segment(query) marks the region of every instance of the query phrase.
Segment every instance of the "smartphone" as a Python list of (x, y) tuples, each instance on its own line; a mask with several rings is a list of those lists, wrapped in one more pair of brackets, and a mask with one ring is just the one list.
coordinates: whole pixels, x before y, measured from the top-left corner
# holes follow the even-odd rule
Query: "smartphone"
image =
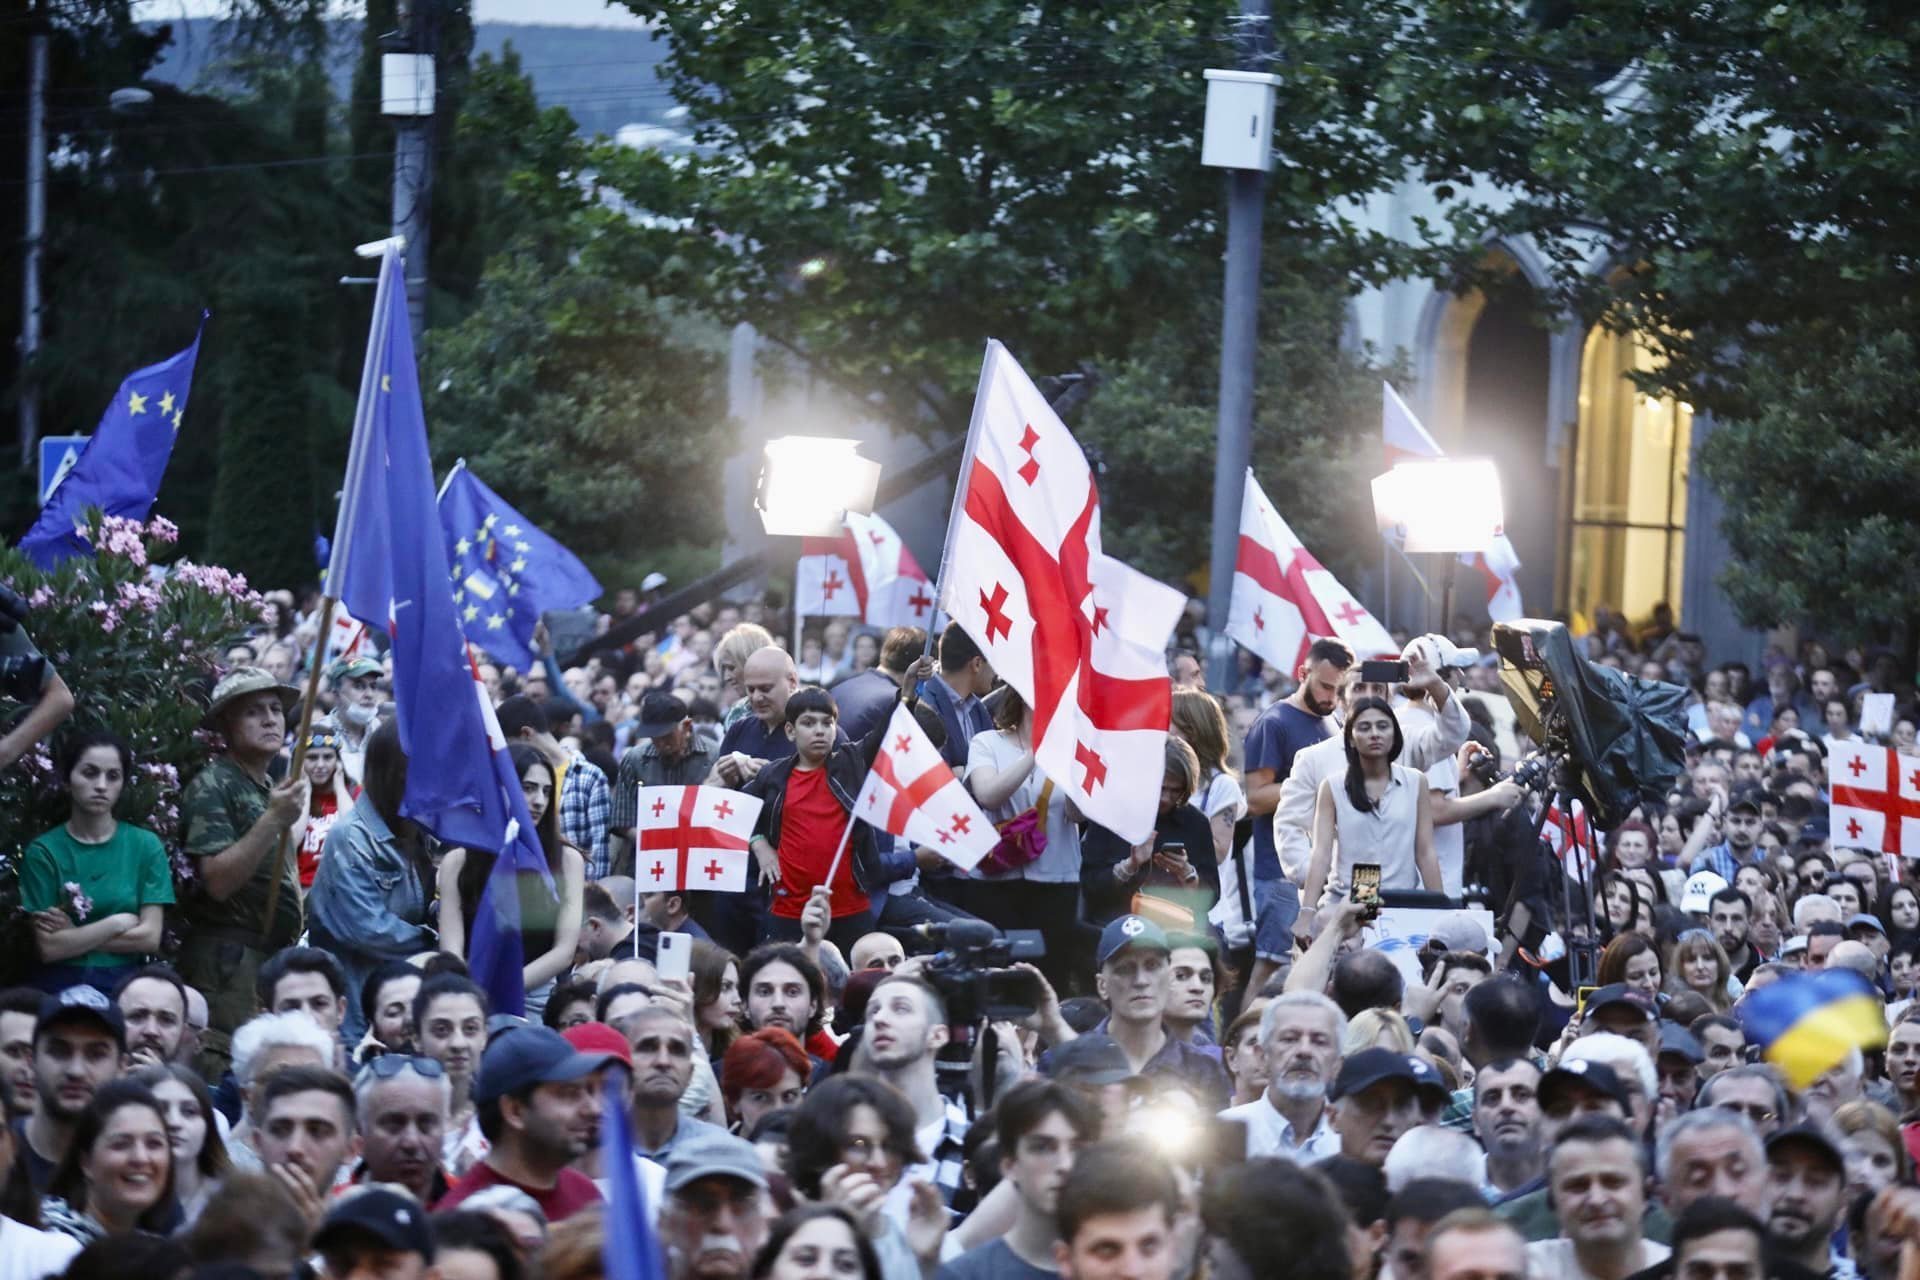
[(1364, 661), (1361, 665), (1360, 681), (1364, 683), (1377, 684), (1404, 684), (1411, 678), (1409, 664), (1404, 660), (1375, 659)]
[(1358, 863), (1353, 867), (1350, 897), (1352, 902), (1367, 907), (1371, 911), (1378, 911), (1380, 906), (1381, 868), (1380, 864)]
[(1583, 1017), (1585, 1004), (1589, 998), (1598, 987), (1590, 985), (1583, 985), (1576, 988), (1576, 1017)]
[(662, 979), (687, 979), (690, 973), (691, 948), (692, 936), (687, 934), (663, 930), (658, 937), (655, 969)]

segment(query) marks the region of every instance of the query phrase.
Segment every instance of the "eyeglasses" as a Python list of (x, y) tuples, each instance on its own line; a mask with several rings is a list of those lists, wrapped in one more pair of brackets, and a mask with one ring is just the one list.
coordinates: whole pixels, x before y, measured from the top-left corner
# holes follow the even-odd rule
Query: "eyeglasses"
[(1743, 1115), (1756, 1125), (1771, 1124), (1777, 1117), (1777, 1112), (1761, 1104), (1753, 1103), (1744, 1104), (1732, 1102), (1714, 1103), (1715, 1109)]
[(435, 1058), (417, 1055), (385, 1054), (369, 1060), (363, 1068), (377, 1079), (389, 1079), (411, 1070), (426, 1078), (441, 1078), (445, 1073), (443, 1065)]

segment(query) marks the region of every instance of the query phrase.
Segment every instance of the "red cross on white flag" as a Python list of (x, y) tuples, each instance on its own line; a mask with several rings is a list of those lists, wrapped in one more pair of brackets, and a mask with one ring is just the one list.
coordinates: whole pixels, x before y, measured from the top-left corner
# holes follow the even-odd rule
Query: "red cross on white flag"
[(847, 512), (838, 537), (805, 539), (796, 569), (796, 603), (804, 616), (851, 616), (877, 627), (910, 626), (939, 628), (932, 584), (912, 553), (889, 523), (878, 515)]
[(1920, 854), (1920, 757), (1901, 755), (1890, 748), (1872, 745), (1855, 738), (1831, 743), (1827, 764), (1830, 797), (1829, 830), (1833, 846), (1896, 854)]
[(854, 814), (864, 822), (934, 850), (963, 870), (972, 870), (998, 843), (999, 834), (904, 705), (897, 705), (889, 723), (884, 741), (857, 799)]
[(747, 846), (763, 802), (727, 788), (702, 786), (641, 786), (638, 791), (635, 861), (635, 876), (640, 892), (703, 890), (742, 892), (747, 888), (751, 860)]
[(1182, 594), (1139, 573), (1101, 551), (1099, 500), (1089, 465), (1078, 444), (1010, 354), (997, 342), (989, 341), (943, 558), (942, 606), (976, 642), (995, 671), (1032, 707), (1036, 763), (1089, 819), (1134, 842), (1153, 830), (1172, 701), (1164, 651), (1186, 600)]
[(1296, 673), (1314, 638), (1338, 638), (1361, 659), (1398, 654), (1398, 647), (1382, 625), (1311, 555), (1275, 510), (1249, 470), (1243, 497), (1240, 534), (1226, 634), (1291, 676)]

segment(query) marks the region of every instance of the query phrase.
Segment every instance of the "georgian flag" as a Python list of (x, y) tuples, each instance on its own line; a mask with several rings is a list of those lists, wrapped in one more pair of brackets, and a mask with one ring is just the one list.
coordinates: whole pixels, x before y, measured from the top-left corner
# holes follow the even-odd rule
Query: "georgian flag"
[(1830, 795), (1829, 826), (1831, 841), (1836, 846), (1900, 855), (1920, 853), (1920, 757), (1901, 755), (1892, 749), (1852, 739), (1832, 743), (1826, 760)]
[(806, 616), (853, 616), (875, 627), (909, 626), (938, 629), (933, 585), (892, 526), (880, 515), (846, 512), (841, 533), (836, 537), (803, 539), (802, 555), (796, 566), (796, 599), (800, 613)]
[(1331, 637), (1343, 641), (1361, 659), (1398, 654), (1398, 647), (1386, 629), (1311, 555), (1272, 506), (1249, 469), (1243, 496), (1240, 533), (1226, 634), (1290, 675), (1297, 672), (1313, 639)]
[(1101, 551), (1099, 499), (1085, 455), (1045, 399), (1003, 345), (989, 341), (945, 547), (942, 607), (974, 639), (995, 671), (1033, 708), (1036, 762), (1088, 819), (1135, 843), (1153, 831), (1172, 699), (1164, 653), (1186, 598)]
[(900, 703), (893, 711), (882, 747), (855, 803), (855, 816), (872, 826), (932, 849), (963, 870), (972, 870), (996, 845), (1000, 835), (919, 726), (906, 706)]
[(742, 892), (747, 888), (751, 860), (748, 843), (763, 803), (758, 799), (727, 788), (690, 785), (639, 787), (636, 825), (635, 876), (640, 892), (699, 890)]

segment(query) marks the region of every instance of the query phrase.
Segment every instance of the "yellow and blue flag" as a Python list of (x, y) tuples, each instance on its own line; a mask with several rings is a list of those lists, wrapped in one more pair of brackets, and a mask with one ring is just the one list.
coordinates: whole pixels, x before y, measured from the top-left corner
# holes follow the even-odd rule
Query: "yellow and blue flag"
[(165, 360), (132, 372), (120, 385), (76, 463), (51, 494), (32, 528), (17, 546), (39, 569), (48, 570), (69, 557), (94, 555), (94, 548), (82, 538), (87, 508), (98, 507), (105, 515), (145, 521), (159, 491), (177, 434), (184, 423), (188, 397), (206, 318), (205, 312), (191, 345)]
[(1851, 1052), (1879, 1047), (1886, 1042), (1887, 1029), (1880, 995), (1866, 978), (1850, 969), (1829, 969), (1782, 978), (1743, 998), (1735, 1009), (1747, 1037), (1760, 1048), (1763, 1059), (1780, 1069), (1793, 1089), (1803, 1089), (1823, 1074), (1844, 1062)]
[(469, 641), (501, 662), (523, 671), (535, 664), (530, 643), (541, 613), (589, 605), (603, 590), (586, 566), (563, 545), (536, 527), (460, 462), (456, 465), (438, 500), (438, 511), (451, 565), (455, 600), (463, 632)]

